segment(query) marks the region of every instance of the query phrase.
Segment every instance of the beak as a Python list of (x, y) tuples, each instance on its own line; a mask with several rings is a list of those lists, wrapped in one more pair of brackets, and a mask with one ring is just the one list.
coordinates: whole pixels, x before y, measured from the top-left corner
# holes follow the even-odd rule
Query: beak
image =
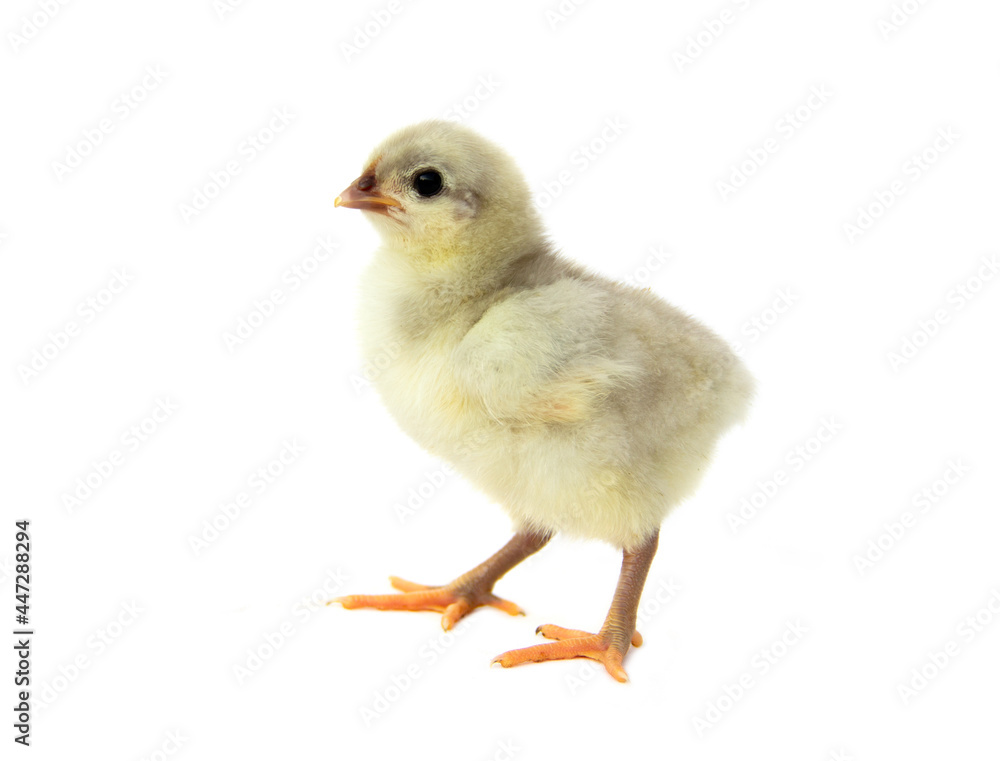
[(396, 200), (380, 193), (373, 173), (366, 173), (356, 180), (335, 199), (334, 204), (336, 208), (341, 206), (382, 213), (388, 215), (390, 207), (402, 208), (401, 204)]

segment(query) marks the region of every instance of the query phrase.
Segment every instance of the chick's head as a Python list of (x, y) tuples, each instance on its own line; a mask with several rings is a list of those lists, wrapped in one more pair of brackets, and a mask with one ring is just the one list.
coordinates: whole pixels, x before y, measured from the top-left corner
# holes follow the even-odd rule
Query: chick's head
[(388, 246), (403, 252), (439, 260), (461, 255), (472, 256), (489, 251), (498, 256), (506, 249), (518, 249), (540, 234), (540, 224), (529, 189), (516, 165), (501, 149), (465, 127), (451, 122), (436, 120), (412, 125), (394, 133), (373, 151), (361, 175), (337, 198), (335, 205), (363, 210)]

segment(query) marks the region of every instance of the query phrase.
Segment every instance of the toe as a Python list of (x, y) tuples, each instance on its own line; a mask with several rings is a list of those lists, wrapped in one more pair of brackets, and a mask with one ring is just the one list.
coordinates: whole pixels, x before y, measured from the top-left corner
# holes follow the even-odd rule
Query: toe
[(539, 662), (584, 657), (602, 661), (602, 655), (598, 641), (592, 634), (585, 638), (578, 638), (537, 645), (506, 652), (497, 657), (492, 661), (505, 667), (509, 667), (531, 662)]
[(557, 640), (563, 640), (590, 637), (595, 636), (591, 633), (580, 630), (569, 629), (554, 625), (547, 624), (538, 627), (535, 634), (540, 634), (548, 639)]
[(486, 604), (508, 613), (510, 615), (525, 615), (524, 611), (517, 605), (510, 601), (491, 595)]
[(415, 583), (390, 575), (389, 580), (392, 587), (402, 592), (420, 591), (424, 591), (435, 588), (434, 587)]
[(619, 682), (623, 683), (628, 681), (627, 674), (622, 665), (623, 655), (615, 650), (607, 650), (604, 655), (603, 662), (608, 673)]
[(370, 608), (382, 610), (443, 610), (440, 602), (426, 592), (410, 592), (401, 594), (369, 595), (352, 595), (336, 598), (330, 602), (339, 602), (345, 609)]
[(454, 627), (455, 624), (471, 611), (473, 607), (469, 601), (465, 599), (459, 599), (447, 606), (441, 621), (442, 628), (447, 631)]

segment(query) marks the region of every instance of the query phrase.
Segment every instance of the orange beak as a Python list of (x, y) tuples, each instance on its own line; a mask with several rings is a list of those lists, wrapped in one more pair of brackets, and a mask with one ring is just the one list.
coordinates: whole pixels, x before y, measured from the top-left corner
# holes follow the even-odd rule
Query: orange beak
[(402, 208), (400, 203), (394, 199), (384, 195), (379, 190), (373, 172), (367, 172), (356, 180), (335, 199), (334, 204), (336, 208), (341, 206), (382, 213), (388, 215), (390, 207)]

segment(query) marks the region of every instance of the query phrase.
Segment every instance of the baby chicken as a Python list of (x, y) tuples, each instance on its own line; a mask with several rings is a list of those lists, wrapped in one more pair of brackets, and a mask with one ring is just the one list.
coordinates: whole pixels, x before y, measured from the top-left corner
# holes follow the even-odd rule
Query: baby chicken
[(512, 614), (522, 613), (516, 604), (493, 595), (494, 584), (512, 567), (540, 549), (556, 533), (603, 540), (624, 550), (620, 577), (605, 623), (597, 634), (547, 624), (536, 631), (554, 642), (503, 653), (493, 661), (507, 667), (527, 662), (582, 657), (599, 660), (617, 681), (626, 681), (623, 659), (630, 646), (642, 644), (635, 627), (639, 599), (657, 546), (659, 527), (670, 509), (692, 493), (705, 470), (718, 437), (746, 414), (754, 382), (741, 362), (718, 335), (646, 290), (637, 290), (592, 273), (558, 255), (547, 240), (527, 183), (505, 152), (467, 128), (447, 121), (429, 121), (401, 129), (374, 150), (361, 175), (336, 200), (334, 205), (364, 210), (383, 240), (362, 280), (361, 337), (365, 356), (396, 356), (374, 381), (381, 397), (402, 428), (428, 451), (448, 462), (510, 514), (516, 534), (487, 561), (444, 586), (425, 586), (390, 577), (399, 594), (338, 597), (343, 607), (439, 611), (446, 630), (478, 606), (492, 606)]

